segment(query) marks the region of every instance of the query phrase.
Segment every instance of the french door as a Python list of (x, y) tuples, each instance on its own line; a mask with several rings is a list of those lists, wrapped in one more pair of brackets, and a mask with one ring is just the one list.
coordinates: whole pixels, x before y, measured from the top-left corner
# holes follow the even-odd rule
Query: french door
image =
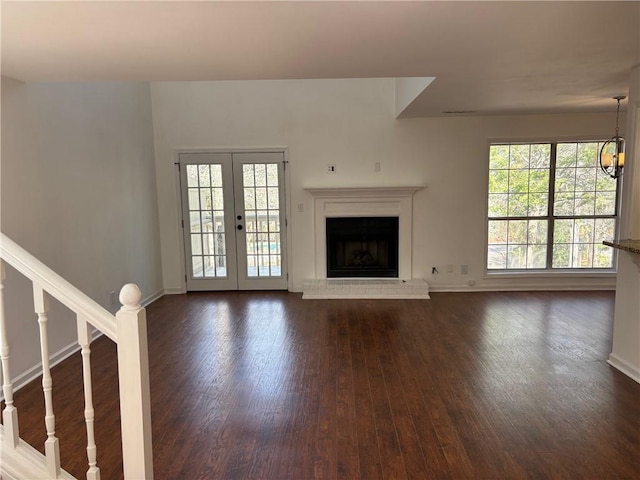
[(284, 173), (284, 154), (280, 152), (250, 153), (179, 153), (182, 200), (182, 208), (187, 290), (287, 290)]

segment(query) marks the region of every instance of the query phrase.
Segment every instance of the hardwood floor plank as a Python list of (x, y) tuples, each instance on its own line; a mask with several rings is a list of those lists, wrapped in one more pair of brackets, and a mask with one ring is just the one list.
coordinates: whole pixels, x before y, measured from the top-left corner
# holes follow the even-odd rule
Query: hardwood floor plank
[(370, 393), (375, 421), (375, 428), (383, 477), (397, 479), (406, 478), (406, 471), (390, 404), (389, 397), (397, 392), (390, 392), (386, 385), (378, 352), (376, 348), (376, 337), (379, 327), (373, 313), (370, 318), (362, 321), (361, 328), (363, 342), (367, 347), (365, 351), (365, 359), (370, 389)]
[(336, 382), (336, 439), (337, 467), (336, 478), (343, 479), (360, 478), (357, 432), (353, 366), (351, 356), (351, 341), (349, 331), (349, 318), (341, 318), (337, 326), (337, 352), (336, 359), (337, 363)]
[(378, 445), (371, 387), (367, 373), (367, 367), (365, 356), (366, 349), (361, 331), (361, 323), (363, 319), (361, 312), (355, 311), (349, 323), (349, 328), (354, 381), (354, 394), (356, 402), (356, 426), (358, 442), (359, 466), (361, 478), (372, 479), (378, 479), (383, 478), (381, 460)]
[(425, 381), (423, 374), (417, 379), (415, 372), (420, 370), (416, 368), (416, 364), (412, 363), (406, 352), (414, 347), (413, 343), (416, 339), (411, 339), (409, 346), (405, 339), (397, 353), (396, 361), (402, 384), (402, 388), (413, 422), (424, 459), (425, 464), (422, 474), (423, 478), (449, 479), (453, 478), (448, 464), (431, 418), (427, 402), (425, 402), (419, 384)]
[[(310, 307), (308, 303), (302, 302), (291, 302), (286, 305), (292, 329), (291, 345), (293, 354), (292, 361), (295, 366), (291, 378), (290, 387), (294, 401), (294, 409), (288, 412), (291, 424), (291, 432), (288, 438), (288, 449), (283, 453), (289, 453), (288, 458), (281, 459), (278, 463), (274, 478), (282, 479), (289, 478), (313, 478), (315, 456), (314, 455), (316, 427), (318, 423), (318, 414), (320, 406), (318, 393), (322, 388), (320, 381), (321, 364), (325, 361), (321, 340), (325, 325), (324, 312), (320, 309)], [(297, 318), (304, 318), (305, 322), (296, 322)]]
[[(472, 478), (473, 472), (473, 467), (465, 451), (457, 430), (457, 426), (447, 410), (448, 391), (455, 382), (454, 375), (454, 369), (447, 355), (454, 351), (454, 339), (447, 339), (448, 333), (441, 315), (435, 312), (416, 333), (416, 344), (405, 350), (411, 364), (416, 371), (420, 372), (418, 383), (423, 402), (428, 413), (433, 437), (437, 438), (439, 447), (445, 458), (450, 472), (453, 478)], [(418, 346), (429, 345), (428, 350)]]
[(424, 474), (428, 470), (417, 429), (409, 408), (410, 396), (404, 388), (403, 379), (405, 372), (401, 371), (396, 360), (397, 353), (400, 349), (400, 344), (396, 320), (391, 318), (384, 318), (385, 323), (376, 337), (376, 347), (386, 386), (389, 393), (389, 402), (394, 425), (402, 454), (403, 462), (407, 478), (424, 478)]
[(314, 467), (314, 478), (321, 479), (335, 478), (335, 473), (337, 469), (336, 452), (334, 448), (336, 437), (336, 365), (335, 361), (337, 350), (337, 325), (338, 320), (335, 315), (329, 315), (326, 319), (326, 327), (322, 350), (326, 357), (320, 365), (320, 383), (322, 387), (319, 393), (319, 404)]
[[(165, 296), (147, 309), (155, 476), (162, 480), (205, 479), (456, 479), (635, 479), (640, 477), (640, 385), (608, 366), (614, 303), (613, 292), (526, 292), (434, 293), (430, 301), (357, 300), (347, 301), (301, 300), (300, 295), (281, 292), (223, 292)], [(122, 479), (116, 347), (103, 336), (91, 345), (98, 463), (104, 479)], [(54, 406), (63, 467), (83, 479), (87, 468), (80, 356), (75, 354), (52, 370)], [(45, 439), (43, 394), (39, 380), (15, 393), (22, 437), (42, 451)]]

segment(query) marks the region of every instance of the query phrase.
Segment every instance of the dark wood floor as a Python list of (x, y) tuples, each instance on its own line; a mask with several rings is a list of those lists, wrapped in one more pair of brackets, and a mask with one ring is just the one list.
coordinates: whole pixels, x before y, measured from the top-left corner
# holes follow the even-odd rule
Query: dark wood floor
[[(412, 300), (302, 301), (299, 294), (238, 292), (166, 296), (148, 307), (155, 479), (161, 479), (421, 479), (640, 479), (640, 385), (606, 365), (610, 351), (614, 295), (610, 292), (470, 293), (435, 293), (430, 301)], [(105, 480), (121, 478), (115, 347), (103, 337), (92, 345), (99, 463)], [(63, 466), (80, 479), (85, 473), (83, 412), (78, 354), (53, 370), (54, 396)], [(23, 436), (41, 448), (44, 439), (42, 390), (36, 381), (15, 394)]]

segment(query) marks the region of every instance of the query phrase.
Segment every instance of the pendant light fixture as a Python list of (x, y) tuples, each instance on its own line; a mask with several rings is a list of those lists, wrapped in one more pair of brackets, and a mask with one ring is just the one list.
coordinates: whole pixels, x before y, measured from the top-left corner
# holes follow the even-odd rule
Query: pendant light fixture
[(600, 167), (604, 173), (615, 179), (621, 176), (624, 165), (625, 157), (625, 141), (619, 134), (619, 123), (620, 101), (625, 99), (627, 96), (617, 96), (613, 97), (617, 102), (615, 136), (604, 143), (600, 151), (599, 159)]

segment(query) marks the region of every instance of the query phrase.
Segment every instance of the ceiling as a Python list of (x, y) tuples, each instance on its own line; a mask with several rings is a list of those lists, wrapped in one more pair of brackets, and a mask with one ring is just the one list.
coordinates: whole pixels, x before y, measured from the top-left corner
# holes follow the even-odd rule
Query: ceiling
[(614, 95), (627, 94), (630, 69), (640, 64), (640, 1), (497, 2), (475, 1), (323, 1), (259, 1), (201, 1), (39, 2), (2, 0), (1, 66), (3, 75), (24, 81), (170, 81), (417, 77), (436, 78), (402, 114), (407, 117), (443, 115), (443, 111), (488, 114), (599, 111), (615, 109)]

